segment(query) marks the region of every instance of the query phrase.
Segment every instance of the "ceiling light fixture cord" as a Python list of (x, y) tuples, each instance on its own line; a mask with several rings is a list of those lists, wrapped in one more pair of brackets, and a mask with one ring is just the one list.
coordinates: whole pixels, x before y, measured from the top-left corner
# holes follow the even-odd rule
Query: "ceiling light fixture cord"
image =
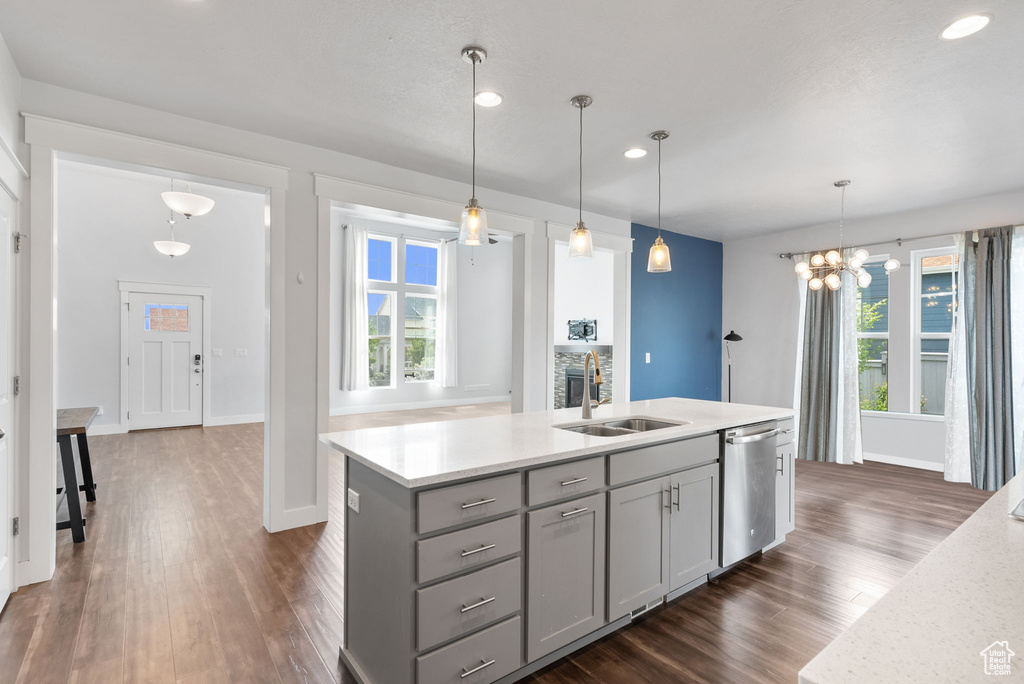
[(841, 207), (840, 236), (839, 244), (840, 254), (842, 254), (843, 236), (843, 229), (845, 210), (845, 197), (846, 185), (841, 185)]
[(471, 99), (471, 104), (473, 108), (472, 117), (472, 196), (475, 200), (475, 176), (476, 154), (476, 105), (475, 101), (476, 93), (476, 68), (479, 57), (475, 52), (472, 56), (472, 68), (473, 72), (472, 81), (473, 93)]
[(583, 168), (583, 113), (584, 105), (579, 107), (580, 113), (580, 124), (579, 147), (579, 222), (582, 223), (582, 208)]
[(662, 140), (659, 136), (658, 143), (658, 237), (661, 238), (661, 220), (662, 198), (662, 170), (661, 165), (662, 159), (661, 150)]

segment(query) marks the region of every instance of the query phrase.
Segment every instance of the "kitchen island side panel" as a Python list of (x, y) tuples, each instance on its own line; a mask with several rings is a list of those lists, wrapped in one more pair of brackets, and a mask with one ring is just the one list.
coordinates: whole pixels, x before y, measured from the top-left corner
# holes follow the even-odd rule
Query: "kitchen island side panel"
[(415, 623), (413, 594), (415, 589), (415, 548), (413, 532), (413, 492), (350, 458), (346, 458), (348, 479), (345, 486), (359, 493), (359, 513), (347, 506), (345, 535), (347, 571), (345, 597), (346, 650), (372, 682), (410, 684), (414, 683)]

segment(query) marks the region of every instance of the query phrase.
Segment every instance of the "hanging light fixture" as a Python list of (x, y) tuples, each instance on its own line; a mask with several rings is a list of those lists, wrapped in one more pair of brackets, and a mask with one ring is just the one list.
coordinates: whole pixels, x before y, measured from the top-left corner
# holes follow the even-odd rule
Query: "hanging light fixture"
[[(850, 180), (835, 181), (834, 186), (841, 189), (841, 211), (839, 229), (839, 249), (812, 255), (809, 261), (796, 263), (795, 270), (806, 282), (811, 290), (819, 290), (826, 286), (831, 290), (838, 290), (842, 285), (842, 273), (847, 270), (853, 275), (859, 287), (865, 288), (871, 285), (872, 275), (863, 267), (870, 254), (865, 249), (858, 249), (848, 261), (843, 261), (842, 254), (843, 226), (845, 211), (845, 188), (851, 184)], [(897, 259), (889, 259), (882, 265), (886, 272), (890, 273), (899, 269), (901, 265)]]
[(476, 108), (477, 104), (476, 77), (476, 65), (486, 60), (486, 53), (482, 48), (471, 46), (463, 49), (461, 53), (463, 59), (471, 64), (473, 68), (473, 95), (471, 101), (473, 109), (472, 122), (472, 196), (461, 215), (458, 243), (466, 245), (475, 246), (487, 244), (488, 230), (486, 211), (479, 205), (475, 195), (476, 149)]
[(662, 201), (661, 142), (669, 136), (669, 131), (660, 130), (651, 133), (650, 138), (658, 142), (658, 235), (650, 250), (647, 271), (654, 273), (670, 272), (672, 269), (669, 248), (664, 242), (661, 236), (661, 207)]
[(153, 242), (154, 247), (161, 253), (172, 258), (183, 255), (190, 250), (190, 245), (186, 243), (175, 241), (173, 230), (175, 223), (173, 212), (167, 222), (171, 227), (171, 239), (165, 241), (159, 240)]
[(214, 206), (214, 200), (191, 192), (190, 183), (186, 183), (186, 192), (174, 191), (174, 182), (172, 178), (171, 183), (171, 191), (161, 193), (162, 200), (172, 211), (182, 214), (188, 219), (194, 216), (201, 216), (207, 214)]
[(584, 95), (579, 95), (571, 98), (571, 104), (580, 110), (580, 141), (579, 164), (579, 221), (570, 236), (569, 251), (568, 258), (593, 258), (593, 243), (591, 234), (584, 224), (582, 216), (583, 134), (583, 109), (592, 104), (592, 97)]

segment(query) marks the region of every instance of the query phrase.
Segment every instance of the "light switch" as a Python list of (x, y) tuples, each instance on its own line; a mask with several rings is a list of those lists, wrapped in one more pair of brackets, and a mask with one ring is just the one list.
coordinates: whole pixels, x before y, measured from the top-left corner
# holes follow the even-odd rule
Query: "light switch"
[(247, 348), (234, 348), (234, 357), (247, 357)]
[(223, 349), (219, 348), (213, 348), (211, 351), (212, 356), (215, 357), (222, 357), (223, 355)]
[(645, 363), (649, 364), (651, 361), (651, 355), (649, 352), (645, 354)]

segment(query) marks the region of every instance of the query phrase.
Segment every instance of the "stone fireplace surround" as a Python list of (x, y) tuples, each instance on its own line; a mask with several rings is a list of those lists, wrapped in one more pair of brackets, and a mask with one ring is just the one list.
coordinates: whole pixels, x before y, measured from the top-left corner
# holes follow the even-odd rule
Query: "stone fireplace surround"
[[(588, 351), (596, 351), (599, 360), (603, 381), (600, 390), (600, 396), (602, 400), (612, 396), (613, 368), (613, 354), (611, 345), (577, 344), (579, 345), (554, 345), (554, 409), (566, 408), (566, 370), (572, 368), (583, 370), (585, 356)], [(593, 363), (590, 370), (593, 372)]]

